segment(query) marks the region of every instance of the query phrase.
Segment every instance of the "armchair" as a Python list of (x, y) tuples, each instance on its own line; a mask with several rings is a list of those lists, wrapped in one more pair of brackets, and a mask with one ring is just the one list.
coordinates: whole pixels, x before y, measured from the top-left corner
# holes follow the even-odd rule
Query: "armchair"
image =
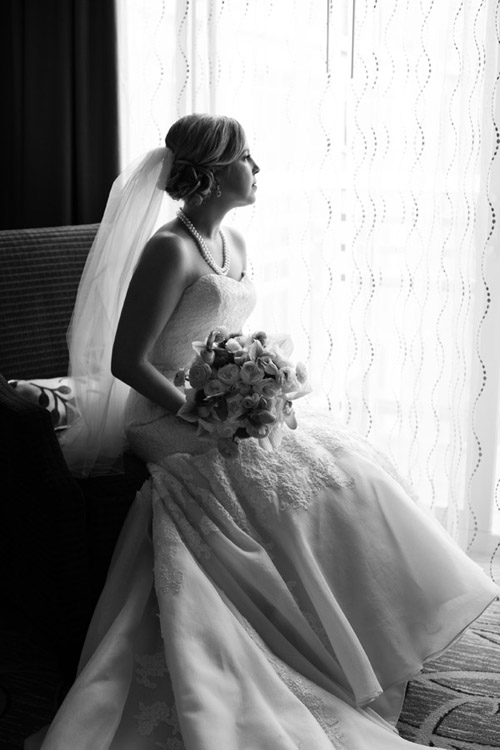
[(65, 674), (70, 677), (75, 668), (86, 627), (103, 584), (116, 539), (133, 497), (147, 476), (147, 468), (132, 455), (125, 455), (125, 474), (83, 479), (74, 479), (65, 463), (49, 411), (38, 404), (30, 402), (7, 382), (11, 379), (55, 378), (66, 375), (68, 364), (66, 336), (81, 273), (98, 225), (84, 225), (52, 228), (0, 231), (0, 457), (2, 469), (0, 483), (0, 556), (1, 568), (0, 593), (5, 609), (15, 610), (31, 636), (52, 647)]

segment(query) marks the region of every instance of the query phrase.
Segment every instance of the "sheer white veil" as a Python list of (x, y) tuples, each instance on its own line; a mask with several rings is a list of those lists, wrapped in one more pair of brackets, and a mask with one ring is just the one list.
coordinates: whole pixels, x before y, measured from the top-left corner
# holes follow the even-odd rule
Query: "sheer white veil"
[(164, 190), (173, 161), (173, 152), (167, 148), (159, 148), (150, 152), (127, 168), (115, 181), (111, 189), (105, 211), (83, 272), (68, 333), (68, 341), (70, 362), (69, 375), (75, 380), (76, 408), (73, 420), (61, 439), (61, 446), (67, 462), (73, 473), (82, 475), (107, 473), (111, 470), (121, 470), (119, 460), (125, 446), (124, 423), (124, 410), (129, 391), (129, 387), (111, 375), (111, 352), (118, 322), (128, 285), (142, 250), (156, 228), (160, 211), (165, 194)]

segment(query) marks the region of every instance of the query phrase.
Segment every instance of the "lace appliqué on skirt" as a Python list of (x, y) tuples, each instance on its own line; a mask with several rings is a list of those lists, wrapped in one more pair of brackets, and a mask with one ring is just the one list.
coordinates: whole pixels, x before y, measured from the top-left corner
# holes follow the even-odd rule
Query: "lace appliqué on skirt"
[(402, 476), (388, 455), (378, 449), (365, 438), (351, 431), (346, 427), (337, 423), (330, 415), (321, 412), (308, 415), (308, 421), (313, 421), (321, 437), (322, 444), (334, 455), (338, 456), (346, 452), (354, 453), (375, 462), (384, 469), (389, 476), (402, 486), (405, 491), (414, 501), (419, 501), (416, 493), (408, 480)]
[(307, 432), (300, 432), (300, 425), (297, 431), (286, 433), (279, 450), (272, 452), (263, 451), (254, 440), (243, 441), (240, 449), (241, 455), (239, 460), (233, 462), (226, 460), (226, 470), (230, 476), (237, 492), (247, 492), (251, 486), (253, 499), (258, 504), (256, 510), (266, 515), (270, 513), (275, 516), (288, 511), (307, 510), (316, 494), (326, 487), (335, 488), (352, 486), (353, 480), (337, 465), (331, 452)]
[(175, 733), (179, 733), (179, 725), (177, 715), (174, 707), (169, 707), (167, 703), (163, 701), (155, 701), (153, 704), (147, 705), (141, 702), (139, 704), (139, 709), (140, 713), (134, 716), (138, 723), (138, 735), (147, 736), (151, 735), (160, 724), (164, 723), (172, 727)]
[(153, 524), (153, 541), (155, 549), (159, 551), (155, 556), (155, 587), (157, 592), (163, 594), (170, 595), (178, 593), (181, 589), (184, 577), (182, 571), (176, 568), (174, 562), (177, 548), (182, 542), (180, 538), (179, 533), (172, 519), (166, 513), (160, 513)]
[(158, 687), (158, 682), (153, 682), (151, 678), (157, 677), (160, 678), (165, 676), (168, 672), (164, 653), (161, 651), (153, 654), (136, 655), (135, 660), (138, 665), (136, 668), (136, 678), (137, 682), (145, 687), (153, 689)]

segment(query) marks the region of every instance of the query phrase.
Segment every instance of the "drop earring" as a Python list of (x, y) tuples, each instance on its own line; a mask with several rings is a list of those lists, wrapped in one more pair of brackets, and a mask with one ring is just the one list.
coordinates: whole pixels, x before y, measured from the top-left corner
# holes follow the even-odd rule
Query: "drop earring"
[(222, 194), (219, 184), (216, 181), (216, 197), (219, 198), (220, 198)]

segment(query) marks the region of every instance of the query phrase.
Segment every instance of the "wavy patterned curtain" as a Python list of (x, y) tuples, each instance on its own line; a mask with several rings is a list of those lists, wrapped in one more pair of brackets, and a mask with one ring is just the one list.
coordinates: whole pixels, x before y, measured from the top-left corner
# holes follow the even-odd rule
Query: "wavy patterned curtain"
[(424, 501), (461, 544), (473, 551), (486, 550), (494, 557), (500, 529), (500, 479), (498, 445), (500, 345), (500, 256), (498, 220), (500, 187), (499, 2), (474, 0), (412, 2), (352, 0), (232, 0), (119, 0), (123, 162), (161, 142), (170, 123), (185, 112), (202, 111), (231, 114), (243, 122), (260, 169), (258, 204), (229, 217), (247, 235), (255, 279), (261, 294), (254, 324), (293, 333), (297, 355), (309, 363), (314, 388), (311, 403), (325, 408), (388, 451)]

